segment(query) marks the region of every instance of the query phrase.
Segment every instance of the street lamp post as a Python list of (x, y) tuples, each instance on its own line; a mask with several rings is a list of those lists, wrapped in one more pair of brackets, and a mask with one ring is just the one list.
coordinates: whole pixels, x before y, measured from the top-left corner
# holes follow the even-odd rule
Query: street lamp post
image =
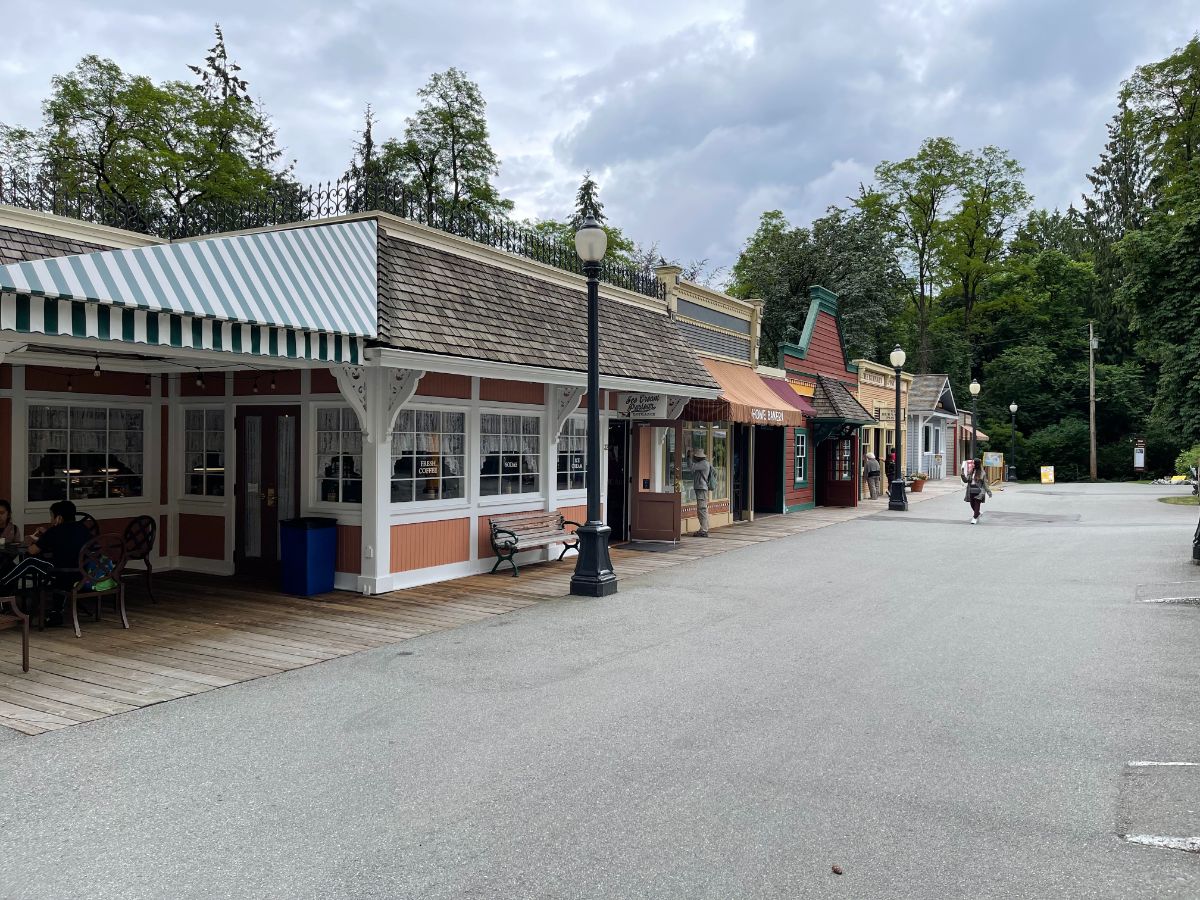
[(889, 358), (895, 373), (895, 395), (894, 418), (895, 427), (894, 444), (895, 461), (893, 475), (889, 488), (889, 497), (888, 510), (906, 511), (909, 503), (906, 498), (901, 448), (901, 373), (906, 360), (906, 353), (897, 343)]
[(972, 423), (971, 446), (970, 458), (973, 460), (977, 459), (977, 435), (978, 421), (977, 402), (978, 396), (981, 390), (981, 386), (977, 380), (973, 379), (969, 386), (969, 390), (972, 397)]
[(575, 243), (587, 280), (588, 316), (588, 356), (586, 462), (587, 522), (577, 529), (578, 550), (577, 565), (570, 584), (570, 594), (593, 597), (607, 596), (617, 592), (618, 582), (612, 567), (609, 551), (610, 528), (601, 520), (600, 491), (600, 419), (598, 291), (600, 267), (607, 245), (607, 234), (590, 213), (575, 235)]
[(1017, 481), (1016, 470), (1015, 429), (1015, 417), (1018, 410), (1018, 405), (1014, 400), (1009, 407), (1012, 418), (1011, 445), (1011, 461), (1009, 469), (1010, 474), (1009, 481)]

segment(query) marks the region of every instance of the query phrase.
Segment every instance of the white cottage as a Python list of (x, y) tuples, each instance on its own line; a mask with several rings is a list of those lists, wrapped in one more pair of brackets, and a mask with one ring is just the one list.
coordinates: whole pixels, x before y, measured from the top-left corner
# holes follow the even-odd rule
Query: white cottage
[(947, 374), (914, 375), (909, 396), (908, 419), (908, 442), (906, 468), (908, 473), (924, 472), (932, 479), (941, 479), (955, 472), (957, 463), (954, 433), (958, 418), (958, 411)]

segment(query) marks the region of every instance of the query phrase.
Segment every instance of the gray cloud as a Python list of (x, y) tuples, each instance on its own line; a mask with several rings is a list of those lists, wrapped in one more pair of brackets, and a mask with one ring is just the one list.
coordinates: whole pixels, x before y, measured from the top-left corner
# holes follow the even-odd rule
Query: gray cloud
[(0, 59), (0, 122), (34, 123), (52, 74), (67, 70), (87, 52), (115, 58), (124, 68), (160, 78), (188, 78), (184, 64), (202, 59), (214, 21), (221, 21), (235, 57), (276, 121), (302, 179), (329, 179), (343, 172), (364, 104), (373, 103), (385, 134), (399, 134), (421, 85), (432, 71), (456, 64), (478, 80), (487, 99), (494, 143), (503, 161), (500, 185), (524, 216), (564, 215), (583, 168), (593, 169), (612, 219), (638, 241), (659, 241), (665, 254), (729, 264), (764, 209), (781, 208), (796, 222), (806, 221), (854, 192), (881, 159), (908, 156), (925, 136), (947, 134), (967, 146), (999, 144), (1021, 160), (1039, 204), (1060, 207), (1076, 200), (1099, 151), (1118, 84), (1138, 64), (1161, 58), (1188, 38), (1195, 21), (1195, 0), (1165, 0), (1149, 5), (1103, 0), (983, 0), (955, 3), (942, 0), (683, 2), (603, 3), (563, 8), (530, 0), (499, 4), (468, 0), (443, 4), (371, 2), (214, 2), (205, 6), (59, 0), (54, 16), (30, 17), (18, 0), (0, 0), (0, 17), (9, 25), (5, 58)]

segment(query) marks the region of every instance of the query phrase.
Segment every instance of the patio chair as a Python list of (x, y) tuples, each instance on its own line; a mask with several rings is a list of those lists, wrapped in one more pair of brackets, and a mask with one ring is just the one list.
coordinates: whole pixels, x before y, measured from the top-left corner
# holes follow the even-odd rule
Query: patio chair
[[(125, 588), (123, 578), (125, 559), (123, 537), (110, 534), (91, 539), (81, 550), (78, 567), (79, 578), (67, 593), (72, 621), (76, 637), (82, 637), (78, 615), (79, 602), (94, 602), (94, 620), (100, 621), (103, 598), (113, 597), (115, 611), (119, 614), (124, 628), (129, 628), (125, 607)], [(113, 582), (113, 587), (97, 590), (85, 586), (95, 573), (107, 568), (106, 559), (113, 566), (106, 577)]]
[[(20, 607), (15, 596), (0, 596), (0, 630), (15, 628), (20, 628), (22, 633), (22, 672), (29, 672), (29, 646), (30, 632), (29, 617)], [(11, 615), (4, 614), (6, 607), (11, 607)]]
[(86, 527), (93, 538), (100, 537), (100, 528), (96, 519), (88, 513), (78, 513), (77, 520)]
[(156, 603), (152, 586), (152, 567), (151, 556), (155, 546), (157, 525), (152, 517), (144, 515), (134, 519), (126, 526), (123, 536), (126, 566), (131, 561), (137, 560), (143, 563), (144, 568), (135, 569), (125, 568), (124, 578), (144, 578), (148, 594), (152, 603)]

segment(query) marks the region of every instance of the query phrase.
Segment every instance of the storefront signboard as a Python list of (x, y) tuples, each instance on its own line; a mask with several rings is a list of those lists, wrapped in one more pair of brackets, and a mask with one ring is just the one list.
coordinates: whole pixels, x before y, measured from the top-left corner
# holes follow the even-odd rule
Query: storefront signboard
[(780, 410), (757, 408), (752, 408), (750, 413), (752, 421), (757, 424), (776, 425), (782, 425), (784, 422), (784, 413)]
[(664, 394), (651, 394), (627, 393), (621, 395), (620, 404), (620, 410), (622, 414), (631, 419), (662, 419), (666, 418), (668, 403), (668, 397)]

